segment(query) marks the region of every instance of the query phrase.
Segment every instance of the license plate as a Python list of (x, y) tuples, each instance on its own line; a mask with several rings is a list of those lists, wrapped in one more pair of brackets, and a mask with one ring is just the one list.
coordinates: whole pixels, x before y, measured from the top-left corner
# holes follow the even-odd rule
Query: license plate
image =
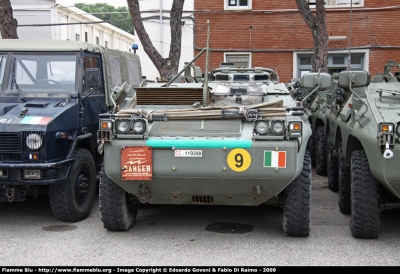
[(202, 150), (175, 150), (175, 157), (202, 157)]

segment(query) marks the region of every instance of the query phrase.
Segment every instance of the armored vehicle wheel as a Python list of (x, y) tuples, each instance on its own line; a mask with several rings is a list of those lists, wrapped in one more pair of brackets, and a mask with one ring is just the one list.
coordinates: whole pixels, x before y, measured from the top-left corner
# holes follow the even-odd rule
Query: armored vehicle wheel
[(95, 163), (91, 154), (85, 149), (77, 149), (74, 156), (75, 160), (71, 167), (71, 170), (66, 183), (54, 185), (51, 185), (49, 189), (50, 203), (52, 211), (54, 216), (62, 221), (75, 222), (85, 219), (89, 214), (91, 210), (96, 194), (97, 185)]
[(338, 160), (337, 156), (334, 155), (333, 151), (333, 147), (331, 147), (329, 133), (327, 136), (327, 168), (328, 182), (328, 186), (331, 191), (338, 191)]
[(315, 138), (312, 134), (309, 138), (307, 145), (307, 149), (310, 153), (311, 164), (313, 168), (314, 166), (315, 168)]
[(325, 131), (324, 127), (320, 126), (322, 127), (319, 127), (316, 133), (315, 144), (315, 163), (317, 174), (321, 175), (322, 176), (326, 176), (327, 174), (327, 145)]
[(348, 165), (346, 164), (342, 149), (342, 143), (340, 143), (339, 148), (339, 155), (338, 159), (339, 171), (339, 182), (338, 186), (339, 198), (338, 202), (339, 208), (341, 213), (345, 214), (349, 214), (351, 211), (351, 206), (350, 173), (350, 169)]
[(380, 227), (380, 218), (381, 210), (379, 205), (380, 203), (380, 183), (375, 179), (371, 173), (367, 157), (364, 150), (360, 150), (352, 152), (351, 167), (351, 181), (352, 208), (350, 224), (350, 230), (354, 238), (374, 239), (378, 238), (378, 235)]
[(298, 176), (284, 191), (284, 205), (283, 228), (286, 236), (290, 236), (301, 237), (308, 236), (310, 232), (311, 222), (310, 212), (311, 206), (311, 160), (308, 150), (304, 157), (303, 167), (302, 171)]
[(104, 169), (104, 164), (103, 164), (100, 176), (99, 205), (100, 204), (101, 219), (103, 223), (103, 227), (110, 231), (125, 231), (132, 227), (136, 221), (136, 217), (138, 213), (138, 205), (133, 203), (132, 199), (130, 199), (130, 195), (107, 176)]

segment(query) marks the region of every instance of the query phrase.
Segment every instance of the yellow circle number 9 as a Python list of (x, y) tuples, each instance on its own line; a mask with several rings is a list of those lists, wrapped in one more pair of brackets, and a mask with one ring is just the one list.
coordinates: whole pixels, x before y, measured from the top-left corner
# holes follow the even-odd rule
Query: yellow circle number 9
[(234, 149), (228, 154), (227, 158), (227, 162), (230, 168), (234, 171), (238, 172), (242, 172), (248, 169), (251, 163), (251, 157), (248, 151), (247, 151), (243, 149)]

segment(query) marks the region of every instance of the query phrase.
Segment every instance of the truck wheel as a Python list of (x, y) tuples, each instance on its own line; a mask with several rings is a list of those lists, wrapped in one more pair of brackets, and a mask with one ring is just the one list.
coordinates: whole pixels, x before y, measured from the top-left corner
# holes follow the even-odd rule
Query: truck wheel
[(352, 152), (351, 167), (351, 181), (352, 208), (350, 224), (350, 230), (354, 238), (373, 239), (378, 238), (380, 227), (380, 217), (381, 211), (380, 206), (380, 184), (371, 173), (367, 157), (364, 150), (360, 150)]
[(315, 167), (315, 139), (314, 135), (311, 135), (309, 138), (307, 145), (307, 149), (310, 153), (311, 163), (312, 167)]
[(342, 143), (340, 143), (339, 148), (339, 155), (338, 159), (339, 171), (339, 182), (338, 186), (339, 198), (338, 202), (339, 208), (341, 213), (345, 214), (349, 214), (351, 211), (351, 192), (350, 187), (351, 189), (350, 182), (350, 169), (348, 165), (346, 164), (342, 149)]
[(60, 220), (70, 222), (76, 222), (84, 219), (89, 215), (96, 195), (97, 184), (95, 163), (93, 158), (89, 151), (85, 149), (77, 149), (74, 155), (75, 160), (71, 167), (71, 170), (67, 182), (62, 184), (52, 185), (49, 188), (50, 204), (53, 215)]
[(319, 127), (316, 133), (315, 144), (315, 163), (317, 174), (321, 175), (322, 176), (326, 176), (327, 174), (327, 145), (325, 131), (324, 127), (320, 126), (322, 127)]
[(327, 168), (328, 182), (328, 186), (331, 191), (338, 191), (338, 160), (337, 156), (334, 155), (333, 150), (333, 149), (330, 144), (330, 138), (328, 133), (327, 138), (327, 155), (328, 153), (327, 160)]
[(102, 169), (100, 175), (99, 207), (101, 214), (101, 219), (103, 223), (103, 227), (110, 231), (125, 231), (132, 227), (136, 221), (136, 217), (138, 213), (138, 205), (133, 203), (130, 198), (129, 194), (106, 175), (103, 163)]
[(283, 221), (283, 228), (286, 236), (303, 237), (309, 235), (311, 224), (310, 210), (311, 208), (311, 179), (312, 175), (311, 170), (311, 159), (308, 151), (306, 151), (304, 158), (303, 167), (302, 171), (298, 176), (284, 191)]

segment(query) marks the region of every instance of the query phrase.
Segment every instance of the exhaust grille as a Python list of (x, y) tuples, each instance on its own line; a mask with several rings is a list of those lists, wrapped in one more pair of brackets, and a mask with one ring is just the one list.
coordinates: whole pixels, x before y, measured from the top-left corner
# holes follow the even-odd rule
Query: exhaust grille
[(138, 105), (191, 105), (197, 102), (203, 102), (203, 90), (198, 88), (169, 88), (136, 88), (136, 99)]
[(198, 196), (192, 196), (192, 202), (196, 204), (210, 204), (214, 202), (214, 200), (212, 196), (200, 196), (196, 195)]

